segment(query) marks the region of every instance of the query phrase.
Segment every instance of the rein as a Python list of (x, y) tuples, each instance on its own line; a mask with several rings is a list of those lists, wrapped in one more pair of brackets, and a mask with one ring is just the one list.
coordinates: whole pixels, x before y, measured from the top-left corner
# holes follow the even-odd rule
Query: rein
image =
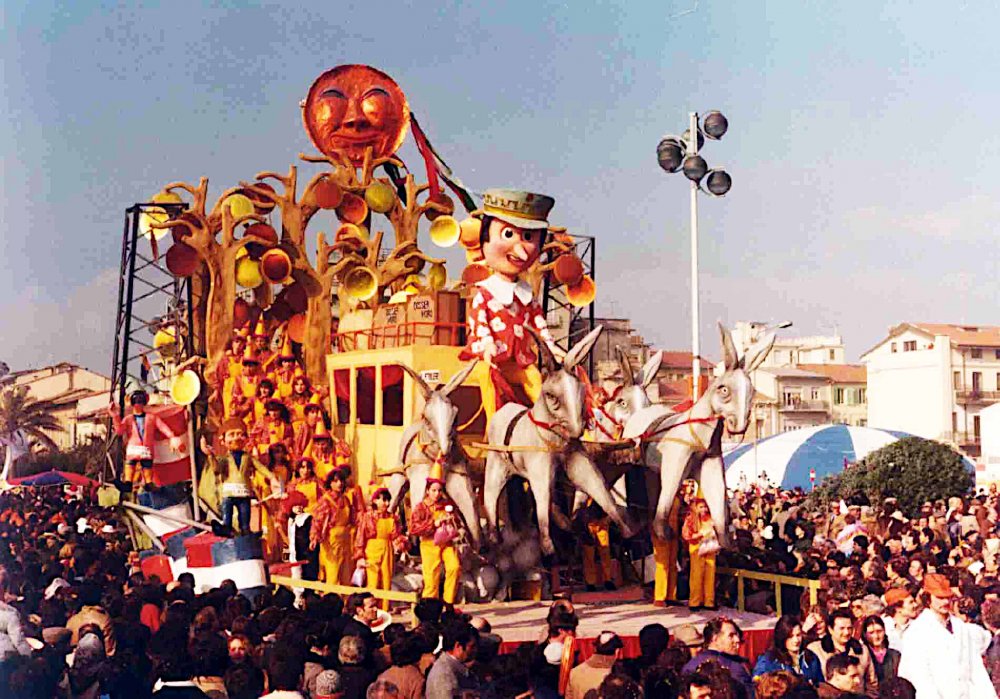
[(565, 441), (555, 430), (556, 424), (537, 420), (533, 414), (531, 409), (527, 409), (526, 414), (530, 422), (535, 426), (539, 436), (548, 448), (548, 451), (555, 453), (562, 450), (562, 445), (546, 438), (542, 431), (547, 431), (553, 434), (560, 440)]
[[(688, 447), (697, 450), (704, 451), (709, 448), (701, 439), (695, 431), (694, 425), (717, 422), (723, 418), (718, 415), (697, 418), (689, 418), (680, 422), (674, 423), (660, 429), (644, 432), (639, 438), (640, 441), (668, 442), (681, 444)], [(692, 441), (674, 437), (656, 437), (659, 435), (665, 434), (674, 429), (685, 425), (689, 426), (689, 431)]]
[(598, 412), (606, 418), (616, 429), (615, 433), (610, 432), (604, 425), (601, 420), (594, 419), (594, 423), (597, 429), (611, 441), (618, 441), (621, 437), (623, 429), (623, 424), (614, 418), (601, 407), (596, 407), (593, 411)]

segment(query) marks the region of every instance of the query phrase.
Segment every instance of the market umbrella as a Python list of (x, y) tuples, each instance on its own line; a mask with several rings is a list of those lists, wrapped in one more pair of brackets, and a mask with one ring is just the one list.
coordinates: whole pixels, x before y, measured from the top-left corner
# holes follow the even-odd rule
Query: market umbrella
[[(814, 469), (817, 485), (828, 475), (843, 470), (845, 464), (860, 461), (870, 453), (899, 439), (915, 435), (899, 431), (844, 425), (823, 425), (794, 430), (760, 440), (755, 444), (743, 444), (724, 456), (727, 484), (731, 487), (757, 483), (762, 476), (772, 483), (786, 489), (800, 487), (806, 490), (811, 488), (810, 471)], [(972, 471), (975, 465), (966, 459), (967, 464)]]
[(52, 470), (21, 478), (9, 479), (8, 483), (12, 486), (43, 486), (66, 485), (76, 485), (91, 486), (96, 485), (95, 481), (79, 474), (70, 473), (57, 470)]

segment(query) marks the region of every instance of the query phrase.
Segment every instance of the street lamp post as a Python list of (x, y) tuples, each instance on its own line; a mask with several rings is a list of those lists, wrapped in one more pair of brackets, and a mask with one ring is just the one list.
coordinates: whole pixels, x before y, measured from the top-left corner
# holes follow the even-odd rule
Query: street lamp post
[[(698, 193), (703, 192), (715, 197), (723, 196), (731, 189), (732, 180), (730, 175), (721, 168), (709, 169), (706, 162), (699, 152), (705, 138), (719, 141), (728, 129), (728, 121), (720, 111), (709, 111), (701, 121), (697, 112), (690, 112), (688, 130), (681, 137), (667, 136), (660, 140), (657, 150), (659, 166), (670, 174), (681, 170), (691, 183), (690, 207), (691, 261), (691, 294), (692, 314), (691, 319), (692, 341), (692, 398), (697, 401), (701, 384), (698, 252)], [(700, 185), (704, 179), (705, 189)]]

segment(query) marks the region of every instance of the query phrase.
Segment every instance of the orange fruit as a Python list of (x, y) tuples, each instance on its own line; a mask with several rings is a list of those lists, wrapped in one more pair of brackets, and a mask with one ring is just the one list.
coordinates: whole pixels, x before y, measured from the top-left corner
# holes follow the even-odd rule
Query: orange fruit
[(578, 285), (584, 277), (584, 268), (582, 263), (576, 255), (572, 254), (562, 254), (557, 259), (553, 271), (555, 277), (558, 282), (572, 287)]
[(303, 312), (294, 315), (288, 320), (287, 331), (289, 338), (294, 342), (301, 344), (305, 340), (306, 322), (306, 316)]
[(462, 282), (468, 286), (472, 286), (479, 282), (484, 280), (492, 274), (491, 270), (485, 265), (481, 263), (475, 262), (466, 266), (462, 273)]
[(190, 277), (196, 270), (201, 262), (195, 249), (188, 245), (182, 242), (175, 242), (166, 253), (165, 260), (166, 266), (169, 271), (176, 276), (181, 277)]
[(480, 240), (481, 221), (476, 218), (470, 217), (463, 220), (460, 224), (460, 232), (459, 239), (463, 247), (470, 249), (477, 249), (481, 247)]
[(350, 192), (344, 194), (339, 206), (336, 209), (338, 218), (342, 221), (359, 225), (363, 224), (368, 215), (368, 206), (363, 198)]
[(577, 285), (571, 286), (566, 289), (567, 298), (572, 305), (576, 307), (584, 307), (593, 302), (596, 296), (596, 285), (593, 279), (589, 276), (585, 275)]
[(318, 182), (314, 190), (317, 205), (324, 209), (336, 209), (341, 203), (343, 196), (343, 191), (337, 183), (328, 178), (326, 178)]

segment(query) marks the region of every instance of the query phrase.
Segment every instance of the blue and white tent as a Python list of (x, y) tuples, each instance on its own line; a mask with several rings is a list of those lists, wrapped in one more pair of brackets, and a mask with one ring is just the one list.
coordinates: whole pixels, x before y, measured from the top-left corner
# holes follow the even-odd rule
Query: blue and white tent
[(843, 470), (845, 462), (858, 462), (873, 451), (904, 437), (914, 436), (904, 432), (842, 425), (823, 425), (795, 430), (763, 439), (754, 444), (746, 443), (724, 455), (727, 485), (732, 488), (755, 484), (764, 476), (769, 483), (788, 489), (798, 487), (810, 490), (810, 471), (815, 468), (817, 485), (828, 475)]

